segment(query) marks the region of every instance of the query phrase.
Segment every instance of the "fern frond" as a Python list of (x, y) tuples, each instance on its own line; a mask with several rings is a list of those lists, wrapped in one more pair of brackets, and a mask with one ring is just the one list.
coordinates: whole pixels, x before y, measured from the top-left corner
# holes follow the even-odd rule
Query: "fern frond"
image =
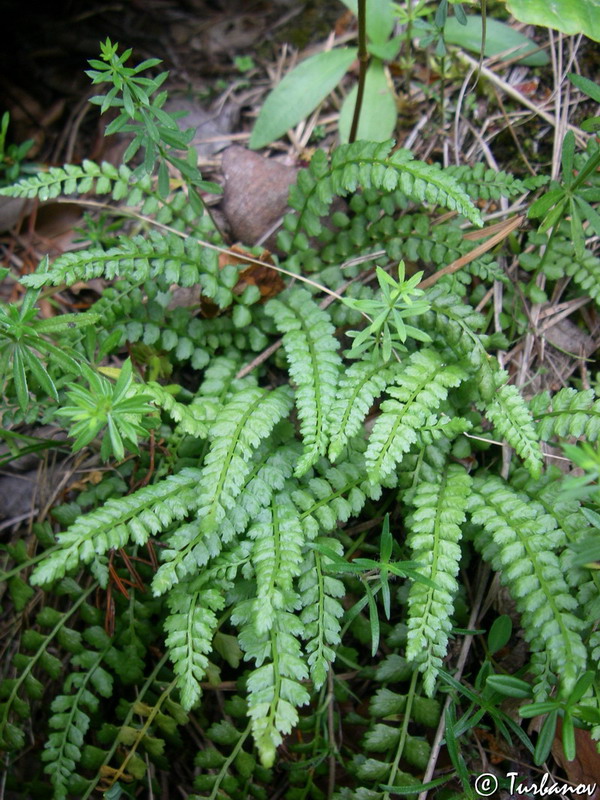
[(228, 539), (241, 534), (248, 528), (249, 523), (257, 518), (261, 510), (270, 505), (273, 493), (284, 489), (286, 482), (291, 476), (301, 451), (301, 444), (290, 440), (291, 424), (285, 421), (278, 425), (279, 431), (275, 430), (272, 436), (261, 445), (256, 452), (251, 465), (252, 468), (238, 497), (234, 506), (227, 510), (226, 516), (220, 525), (219, 530), (223, 539)]
[(449, 165), (444, 171), (453, 176), (465, 189), (473, 199), (492, 200), (497, 200), (503, 197), (509, 198), (526, 193), (548, 182), (546, 176), (541, 176), (523, 181), (508, 173), (490, 168), (482, 161), (473, 166), (465, 165)]
[(395, 380), (400, 385), (387, 388), (393, 399), (385, 400), (381, 406), (382, 412), (372, 431), (365, 457), (369, 478), (374, 483), (379, 483), (391, 473), (395, 466), (416, 441), (417, 433), (432, 412), (446, 399), (449, 387), (457, 387), (466, 376), (465, 371), (455, 365), (445, 365), (438, 354), (430, 350), (419, 350), (404, 362)]
[[(85, 159), (81, 165), (68, 164), (63, 167), (52, 167), (31, 177), (25, 178), (13, 185), (0, 189), (0, 195), (13, 197), (34, 198), (44, 201), (63, 195), (69, 195), (93, 192), (98, 195), (112, 194), (114, 200), (122, 200), (133, 190), (130, 183), (132, 171), (123, 164), (119, 169), (107, 162), (98, 163)], [(135, 189), (134, 202), (128, 202), (127, 205), (138, 205), (142, 196), (139, 185)], [(152, 182), (151, 175), (146, 175), (142, 185), (147, 189), (151, 189)]]
[[(113, 676), (100, 665), (106, 656), (111, 645), (109, 637), (101, 629), (95, 633), (107, 640), (103, 651), (83, 650), (71, 658), (71, 665), (81, 670), (71, 672), (65, 683), (64, 694), (57, 695), (51, 705), (52, 714), (49, 720), (49, 725), (52, 730), (45, 744), (41, 760), (48, 762), (43, 770), (49, 775), (54, 789), (53, 800), (65, 800), (69, 793), (69, 782), (81, 759), (83, 741), (90, 724), (90, 715), (98, 712), (99, 702), (98, 695), (104, 698), (111, 698), (113, 689)], [(70, 693), (72, 689), (76, 690), (74, 694)]]
[(237, 531), (226, 519), (227, 512), (232, 511), (252, 469), (252, 459), (254, 452), (280, 419), (288, 414), (292, 404), (291, 393), (287, 387), (281, 387), (271, 392), (255, 387), (237, 392), (223, 408), (210, 430), (212, 442), (199, 477), (194, 507), (196, 518), (172, 533), (162, 554), (163, 562), (153, 579), (152, 588), (155, 595), (162, 594), (187, 575), (193, 574), (210, 560), (218, 555), (223, 541), (229, 541)]
[(102, 277), (108, 280), (121, 277), (135, 283), (141, 283), (153, 280), (160, 276), (170, 283), (175, 283), (183, 287), (201, 284), (205, 294), (223, 307), (231, 303), (231, 292), (226, 286), (219, 291), (219, 272), (216, 254), (192, 237), (181, 238), (178, 234), (159, 232), (150, 230), (143, 236), (121, 236), (119, 246), (107, 249), (95, 248), (65, 253), (55, 259), (48, 272), (37, 272), (23, 277), (23, 283), (32, 289), (48, 285), (72, 284), (76, 281)]
[(383, 392), (387, 385), (393, 378), (394, 373), (391, 368), (382, 367), (380, 362), (366, 361), (362, 360), (352, 364), (341, 379), (335, 400), (329, 414), (329, 433), (331, 440), (329, 448), (329, 459), (334, 462), (339, 456), (348, 440), (360, 431), (363, 420), (367, 415), (375, 399)]
[(523, 460), (532, 477), (539, 477), (543, 466), (543, 459), (539, 443), (533, 423), (533, 419), (525, 401), (516, 386), (506, 384), (497, 391), (495, 398), (485, 409), (485, 414), (495, 427), (496, 431), (504, 438)]
[(13, 660), (18, 673), (17, 677), (13, 679), (4, 678), (0, 683), (0, 745), (5, 750), (17, 750), (24, 746), (25, 736), (20, 726), (9, 721), (13, 713), (22, 719), (30, 717), (29, 699), (40, 700), (44, 691), (44, 686), (32, 673), (40, 665), (51, 679), (57, 679), (62, 669), (61, 661), (48, 651), (63, 629), (67, 630), (67, 623), (79, 610), (98, 585), (94, 583), (84, 591), (76, 584), (70, 587), (69, 592), (73, 596), (71, 604), (63, 614), (47, 605), (36, 617), (37, 624), (45, 628), (51, 628), (46, 635), (29, 628), (23, 635), (21, 643), (22, 647), (33, 652), (29, 655), (22, 652), (17, 653)]
[(239, 604), (232, 615), (232, 621), (241, 627), (239, 642), (245, 653), (245, 658), (255, 660), (257, 668), (252, 671), (247, 679), (248, 699), (248, 714), (252, 722), (252, 731), (263, 765), (269, 768), (274, 762), (276, 750), (283, 740), (283, 735), (289, 734), (298, 721), (297, 708), (308, 703), (311, 696), (300, 682), (308, 677), (308, 671), (298, 638), (304, 634), (304, 628), (298, 616), (289, 610), (294, 610), (297, 600), (293, 593), (289, 599), (288, 610), (279, 609), (275, 612), (272, 626), (269, 631), (258, 633), (255, 624), (255, 608), (254, 599)]
[(151, 381), (139, 386), (139, 392), (149, 397), (153, 403), (166, 411), (169, 415), (179, 426), (182, 431), (196, 438), (205, 439), (208, 435), (208, 422), (216, 416), (217, 408), (209, 403), (196, 403), (188, 405), (176, 401), (174, 397), (166, 388), (154, 381)]
[(587, 654), (580, 635), (584, 624), (574, 614), (578, 606), (565, 581), (556, 552), (565, 542), (564, 532), (559, 529), (554, 518), (544, 512), (543, 508), (518, 494), (497, 477), (475, 478), (468, 507), (473, 523), (481, 528), (474, 540), (476, 546), (496, 571), (501, 572), (501, 580), (508, 588), (522, 616), (522, 625), (533, 652), (546, 652), (551, 669), (560, 677), (563, 690), (567, 695), (586, 668)]
[(431, 697), (434, 692), (436, 678), (446, 653), (449, 633), (452, 627), (451, 616), (454, 606), (454, 597), (458, 588), (457, 577), (461, 555), (459, 543), (462, 535), (461, 526), (465, 519), (465, 512), (471, 481), (467, 472), (460, 465), (451, 465), (442, 473), (440, 483), (421, 482), (410, 502), (417, 509), (406, 519), (409, 532), (407, 543), (412, 552), (412, 560), (423, 565), (417, 571), (435, 584), (435, 588), (420, 582), (415, 582), (411, 585), (408, 600), (408, 639), (406, 651), (407, 660), (417, 662), (424, 675), (424, 686), (426, 694)]
[(567, 546), (559, 555), (560, 565), (566, 581), (571, 590), (576, 592), (578, 604), (584, 611), (584, 619), (591, 620), (598, 618), (600, 591), (600, 578), (598, 571), (575, 565), (575, 551), (572, 546), (588, 538), (596, 535), (596, 530), (582, 511), (581, 503), (573, 498), (561, 497), (563, 473), (557, 468), (552, 468), (538, 480), (534, 481), (529, 475), (522, 470), (515, 472), (511, 477), (511, 485), (525, 493), (543, 507), (546, 513), (552, 515), (566, 536)]
[(570, 387), (565, 387), (552, 396), (546, 391), (532, 398), (529, 405), (530, 411), (536, 423), (536, 432), (540, 440), (549, 441), (555, 437), (565, 439), (572, 437), (583, 438), (591, 442), (597, 441), (600, 436), (600, 399), (596, 399), (593, 389), (578, 391)]
[(218, 619), (215, 612), (222, 610), (225, 604), (223, 593), (214, 587), (206, 588), (197, 584), (205, 584), (205, 579), (189, 581), (182, 580), (170, 591), (167, 600), (170, 612), (165, 621), (164, 628), (167, 635), (165, 641), (176, 677), (176, 684), (180, 694), (182, 707), (186, 710), (192, 709), (197, 703), (201, 694), (200, 683), (204, 676), (209, 662), (207, 656), (213, 649), (213, 637), (218, 625)]
[(195, 489), (202, 474), (198, 469), (186, 468), (180, 472), (150, 486), (145, 487), (128, 496), (109, 500), (100, 508), (79, 519), (57, 538), (61, 548), (48, 555), (35, 569), (30, 579), (34, 585), (44, 585), (64, 576), (67, 572), (91, 561), (95, 557), (113, 549), (121, 548), (130, 541), (143, 545), (149, 537), (163, 531), (174, 519), (182, 519), (195, 505), (196, 498)]
[(301, 423), (301, 430), (305, 451), (296, 468), (296, 475), (300, 476), (310, 468), (320, 456), (325, 454), (328, 440), (327, 420), (334, 398), (341, 360), (338, 354), (339, 345), (333, 334), (333, 328), (326, 313), (320, 309), (306, 290), (297, 289), (289, 293), (285, 301), (281, 299), (270, 300), (266, 307), (266, 313), (273, 317), (279, 331), (283, 333), (283, 343), (289, 363), (290, 374), (296, 385), (296, 403)]
[(277, 422), (289, 414), (292, 404), (291, 391), (286, 387), (281, 387), (269, 392), (256, 388), (251, 388), (234, 395), (211, 425), (211, 446), (205, 460), (198, 488), (198, 515), (202, 520), (200, 528), (201, 532), (208, 533), (216, 529), (224, 517), (227, 509), (231, 508), (244, 485), (245, 480), (251, 469), (250, 459), (262, 440), (269, 435)]
[(497, 384), (495, 377), (499, 369), (498, 361), (487, 353), (487, 337), (479, 333), (484, 324), (484, 318), (461, 300), (461, 298), (448, 292), (446, 287), (439, 285), (432, 288), (426, 295), (426, 299), (430, 304), (432, 310), (418, 319), (425, 330), (431, 333), (436, 332), (439, 343), (449, 347), (459, 360), (470, 366), (477, 380), (477, 385), (483, 399), (489, 402), (494, 396)]
[(350, 518), (359, 514), (367, 498), (378, 499), (381, 493), (380, 485), (375, 486), (369, 482), (365, 474), (364, 456), (358, 451), (349, 451), (347, 461), (341, 462), (334, 467), (329, 467), (326, 462), (320, 462), (315, 465), (316, 476), (303, 476), (298, 486), (291, 493), (293, 501), (300, 511), (300, 517), (307, 540), (311, 540), (321, 533), (326, 533), (335, 529), (340, 521), (344, 523)]
[[(301, 575), (298, 585), (302, 606), (301, 620), (304, 625), (305, 648), (308, 655), (308, 664), (310, 668), (310, 675), (316, 689), (320, 688), (325, 682), (329, 666), (336, 658), (335, 647), (341, 642), (341, 630), (340, 619), (345, 612), (340, 600), (345, 594), (344, 584), (338, 579), (325, 573), (332, 560), (317, 550), (311, 549), (306, 553), (301, 570)], [(339, 556), (343, 557), (343, 547), (337, 539), (318, 538), (315, 543), (329, 548)]]
[(272, 497), (271, 507), (263, 510), (255, 523), (249, 530), (248, 535), (253, 542), (251, 557), (256, 577), (256, 592), (254, 622), (257, 633), (262, 634), (270, 631), (273, 626), (276, 612), (288, 606), (290, 593), (294, 592), (293, 579), (299, 574), (301, 563), (301, 553), (304, 543), (304, 533), (295, 507), (284, 493)]
[(304, 230), (309, 237), (319, 235), (322, 229), (319, 219), (327, 214), (334, 195), (343, 196), (356, 191), (359, 186), (366, 190), (372, 188), (391, 193), (397, 189), (414, 202), (441, 205), (458, 212), (477, 225), (482, 226), (480, 214), (458, 182), (436, 166), (415, 160), (411, 152), (405, 149), (399, 149), (390, 154), (393, 142), (376, 143), (360, 141), (336, 148), (329, 165), (327, 157), (323, 151), (316, 152), (308, 169), (299, 171), (297, 183), (290, 188), (289, 205), (299, 214), (287, 216), (284, 221), (287, 234), (280, 235), (280, 244), (288, 253), (296, 248), (305, 249), (309, 246)]

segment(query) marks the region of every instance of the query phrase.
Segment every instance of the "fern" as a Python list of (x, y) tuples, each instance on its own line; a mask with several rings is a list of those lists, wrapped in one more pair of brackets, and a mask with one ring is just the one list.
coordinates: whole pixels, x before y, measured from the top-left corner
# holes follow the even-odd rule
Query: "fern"
[(476, 478), (468, 507), (473, 521), (482, 530), (474, 537), (475, 544), (496, 571), (501, 571), (501, 581), (507, 585), (521, 615), (521, 621), (532, 652), (545, 651), (550, 667), (560, 678), (562, 692), (566, 695), (570, 692), (578, 676), (585, 671), (587, 663), (586, 650), (581, 639), (582, 623), (575, 615), (578, 603), (568, 590), (555, 550), (564, 545), (564, 532), (558, 528), (555, 520), (536, 504), (526, 501), (496, 477)]
[[(345, 594), (345, 587), (339, 579), (327, 574), (327, 567), (332, 560), (315, 549), (311, 549), (306, 554), (301, 571), (301, 578), (298, 585), (302, 606), (301, 620), (304, 626), (305, 649), (308, 655), (307, 661), (315, 688), (319, 689), (325, 682), (329, 666), (335, 659), (335, 648), (341, 641), (341, 630), (340, 619), (344, 613), (340, 600)], [(339, 556), (343, 555), (343, 548), (337, 540), (320, 537), (315, 543), (328, 548)]]
[(224, 599), (221, 592), (214, 588), (195, 588), (194, 584), (201, 585), (206, 582), (201, 578), (194, 581), (182, 581), (169, 593), (168, 602), (170, 613), (164, 623), (165, 639), (174, 668), (180, 693), (182, 707), (187, 711), (195, 706), (200, 696), (200, 683), (205, 674), (209, 662), (206, 656), (212, 649), (212, 640), (218, 621), (215, 612), (223, 609)]
[(452, 624), (450, 619), (458, 586), (456, 579), (458, 572), (461, 553), (459, 544), (461, 537), (461, 526), (465, 519), (465, 511), (470, 485), (470, 478), (463, 468), (457, 465), (451, 465), (443, 472), (439, 483), (421, 482), (411, 500), (415, 510), (406, 521), (410, 532), (407, 542), (412, 551), (412, 560), (423, 565), (418, 571), (433, 583), (434, 587), (420, 582), (413, 583), (409, 594), (408, 639), (406, 654), (407, 660), (417, 662), (424, 675), (424, 688), (429, 697), (433, 696), (436, 677), (446, 652), (448, 639)]
[(348, 440), (359, 432), (363, 421), (374, 401), (393, 379), (394, 373), (391, 368), (383, 368), (379, 361), (358, 361), (349, 368), (340, 382), (336, 398), (329, 415), (329, 431), (331, 442), (329, 449), (329, 458), (334, 462), (339, 456)]
[(478, 333), (483, 327), (483, 317), (461, 301), (459, 297), (449, 294), (445, 286), (441, 285), (435, 287), (427, 293), (427, 299), (431, 306), (431, 312), (420, 318), (425, 329), (429, 332), (438, 331), (440, 344), (449, 348), (460, 361), (469, 365), (476, 378), (479, 391), (483, 400), (487, 402), (493, 399), (497, 385), (496, 374), (499, 368), (497, 361), (490, 356), (486, 350), (490, 340)]
[(571, 437), (579, 438), (583, 437), (590, 442), (596, 442), (600, 434), (600, 400), (595, 399), (594, 391), (590, 389), (578, 391), (570, 387), (564, 387), (552, 397), (549, 392), (544, 392), (534, 397), (530, 402), (530, 411), (536, 422), (536, 433), (541, 441), (549, 441), (556, 437), (563, 439)]
[(163, 530), (174, 520), (184, 517), (194, 502), (195, 488), (201, 474), (197, 469), (184, 469), (179, 473), (164, 479), (155, 485), (143, 488), (126, 497), (108, 501), (104, 506), (78, 520), (65, 532), (57, 536), (61, 548), (48, 556), (34, 571), (30, 579), (34, 585), (44, 585), (64, 576), (67, 572), (91, 561), (96, 556), (104, 554), (110, 549), (123, 547), (129, 540), (144, 545), (149, 537)]
[(501, 197), (512, 197), (524, 194), (543, 185), (548, 182), (547, 176), (536, 176), (522, 180), (504, 171), (500, 171), (487, 167), (482, 161), (472, 167), (468, 165), (451, 165), (445, 170), (456, 179), (465, 189), (473, 199), (497, 200)]
[(297, 183), (290, 191), (289, 204), (299, 215), (288, 215), (283, 221), (288, 233), (280, 235), (279, 244), (288, 252), (294, 248), (302, 250), (309, 246), (304, 231), (310, 236), (317, 236), (321, 231), (320, 217), (326, 215), (334, 195), (344, 196), (355, 191), (359, 185), (366, 189), (374, 188), (389, 192), (399, 188), (405, 196), (419, 203), (425, 202), (445, 206), (462, 214), (477, 225), (483, 224), (479, 213), (459, 184), (440, 169), (415, 160), (410, 151), (401, 149), (390, 154), (393, 142), (376, 143), (360, 141), (355, 143), (338, 147), (334, 153), (330, 166), (324, 151), (317, 151), (311, 160), (310, 168), (299, 173)]
[(535, 431), (531, 414), (524, 400), (516, 387), (506, 384), (499, 389), (493, 402), (485, 408), (485, 414), (494, 425), (499, 434), (511, 445), (523, 460), (532, 477), (539, 477), (543, 466), (542, 454)]
[(211, 428), (212, 443), (199, 478), (195, 500), (187, 509), (196, 511), (196, 519), (171, 534), (167, 547), (162, 554), (164, 562), (153, 579), (153, 590), (156, 595), (164, 593), (185, 576), (194, 572), (220, 551), (221, 545), (217, 532), (226, 515), (227, 510), (232, 509), (251, 469), (250, 458), (262, 439), (267, 437), (277, 422), (290, 411), (291, 395), (285, 386), (268, 393), (258, 388), (252, 388), (236, 393), (223, 410)]
[(431, 413), (446, 399), (448, 388), (457, 386), (465, 376), (465, 372), (456, 365), (445, 365), (441, 358), (432, 350), (421, 350), (410, 357), (395, 380), (401, 386), (388, 388), (388, 393), (393, 399), (384, 401), (381, 406), (382, 412), (373, 429), (365, 456), (369, 478), (374, 483), (379, 483), (391, 473), (395, 466), (416, 440), (418, 431)]
[[(72, 672), (65, 683), (64, 688), (65, 694), (57, 695), (51, 705), (52, 716), (48, 722), (52, 730), (46, 742), (42, 760), (47, 762), (45, 772), (49, 775), (54, 788), (53, 800), (64, 800), (69, 792), (69, 781), (81, 759), (83, 742), (90, 724), (90, 715), (97, 713), (100, 701), (92, 689), (102, 698), (111, 698), (113, 689), (113, 677), (100, 665), (106, 657), (111, 645), (109, 638), (102, 630), (90, 628), (87, 634), (88, 638), (100, 639), (104, 646), (101, 651), (83, 650), (71, 659), (71, 665), (81, 668), (79, 672)], [(74, 694), (70, 693), (72, 689), (76, 690)]]
[(337, 340), (333, 336), (333, 329), (326, 314), (318, 308), (306, 290), (298, 289), (289, 294), (286, 301), (270, 300), (266, 308), (267, 313), (273, 317), (278, 328), (284, 335), (283, 341), (289, 363), (290, 375), (297, 386), (296, 403), (301, 422), (301, 431), (305, 447), (305, 451), (296, 468), (296, 475), (301, 475), (309, 469), (319, 456), (325, 454), (328, 441), (327, 418), (334, 398), (340, 363)]

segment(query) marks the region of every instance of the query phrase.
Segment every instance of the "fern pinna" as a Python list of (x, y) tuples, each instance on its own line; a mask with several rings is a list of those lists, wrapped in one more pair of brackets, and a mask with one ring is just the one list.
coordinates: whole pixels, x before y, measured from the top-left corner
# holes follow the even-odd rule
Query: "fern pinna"
[[(104, 436), (102, 454), (118, 455), (117, 477), (109, 475), (56, 513), (66, 530), (39, 538), (46, 554), (31, 559), (21, 552), (11, 573), (10, 594), (27, 604), (32, 589), (17, 575), (32, 568), (29, 583), (72, 601), (70, 610), (46, 608), (36, 618), (41, 631), (27, 632), (13, 662), (20, 675), (1, 682), (0, 737), (7, 750), (22, 749), (29, 706), (44, 694), (35, 669), (58, 679), (62, 664), (49, 651), (60, 645), (71, 671), (52, 703), (44, 761), (54, 798), (89, 797), (96, 786), (143, 780), (149, 763), (160, 765), (191, 714), (206, 714), (203, 696), (236, 677), (235, 695), (224, 702), (227, 720), (202, 719), (204, 743), (196, 758), (195, 789), (215, 797), (265, 796), (283, 743), (295, 757), (286, 764), (289, 800), (318, 795), (323, 764), (339, 761), (359, 788), (340, 787), (337, 799), (381, 797), (381, 787), (417, 785), (431, 752), (422, 728), (437, 726), (441, 707), (435, 698), (460, 610), (459, 572), (464, 554), (488, 560), (515, 600), (532, 654), (533, 694), (537, 700), (568, 696), (581, 672), (592, 664), (599, 646), (589, 619), (598, 602), (598, 583), (572, 550), (593, 528), (576, 500), (554, 503), (556, 475), (544, 469), (542, 442), (569, 437), (598, 438), (598, 402), (592, 390), (544, 393), (526, 401), (491, 352), (505, 341), (469, 303), (470, 277), (503, 279), (491, 255), (474, 260), (462, 279), (446, 277), (418, 296), (419, 275), (389, 272), (389, 259), (410, 258), (434, 270), (473, 250), (460, 225), (483, 223), (475, 203), (534, 189), (540, 184), (468, 168), (440, 169), (386, 143), (359, 142), (316, 154), (290, 191), (290, 212), (280, 235), (283, 269), (299, 278), (263, 305), (258, 287), (240, 287), (240, 264), (220, 264), (213, 243), (222, 241), (206, 215), (190, 216), (179, 191), (168, 198), (141, 172), (86, 162), (25, 180), (3, 194), (40, 198), (85, 192), (111, 196), (170, 229), (130, 235), (125, 227), (116, 242), (61, 255), (52, 265), (22, 279), (32, 309), (39, 290), (98, 277), (118, 280), (97, 303), (94, 333), (69, 338), (73, 361), (66, 379), (50, 357), (40, 373), (36, 360), (18, 361), (4, 383), (12, 405), (6, 419), (23, 419), (23, 398), (52, 384), (54, 398), (71, 404), (46, 413), (71, 424), (72, 435)], [(364, 753), (336, 746), (334, 698), (349, 703), (354, 693), (338, 672), (365, 664), (355, 642), (385, 656), (363, 673), (376, 684), (366, 718), (353, 711), (352, 723), (364, 727)], [(87, 382), (126, 402), (121, 429), (111, 406), (104, 429), (88, 403)], [(214, 316), (171, 305), (173, 285), (198, 288)], [(101, 614), (88, 599), (106, 590), (109, 623), (118, 588), (116, 625), (103, 632)], [(97, 736), (92, 723), (117, 687), (120, 695)], [(347, 291), (346, 304), (319, 305), (319, 290)], [(125, 347), (133, 356), (122, 368), (97, 368), (105, 356), (120, 356)], [(495, 475), (498, 443), (512, 458), (507, 478)], [(455, 218), (434, 226), (427, 207), (455, 211)], [(350, 197), (347, 208), (323, 224), (336, 196)], [(384, 536), (380, 519), (390, 511), (393, 543)], [(86, 626), (83, 636), (71, 625), (77, 614)], [(71, 579), (91, 571), (83, 590)], [(373, 261), (379, 287), (366, 280)], [(402, 579), (397, 592), (390, 592), (390, 575)], [(15, 349), (12, 339), (4, 348), (6, 365)], [(356, 253), (365, 260), (344, 265), (340, 262)], [(559, 239), (550, 262), (561, 260)], [(589, 718), (599, 710), (588, 696)], [(584, 252), (580, 272), (592, 262)], [(302, 288), (306, 270), (315, 277)]]

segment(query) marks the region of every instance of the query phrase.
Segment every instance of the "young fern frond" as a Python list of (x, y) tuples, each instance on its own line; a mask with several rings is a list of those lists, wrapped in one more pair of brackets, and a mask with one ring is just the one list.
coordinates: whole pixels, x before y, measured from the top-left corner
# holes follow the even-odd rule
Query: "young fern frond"
[(514, 449), (521, 458), (532, 477), (536, 478), (541, 475), (543, 460), (541, 450), (534, 426), (532, 417), (525, 401), (515, 386), (506, 384), (497, 391), (495, 398), (485, 409), (485, 414), (494, 425), (496, 430)]
[(444, 206), (461, 214), (480, 227), (483, 223), (479, 212), (458, 182), (436, 166), (426, 164), (416, 160), (410, 151), (401, 148), (391, 153), (393, 141), (379, 143), (360, 141), (336, 148), (330, 164), (325, 153), (319, 150), (315, 154), (308, 169), (300, 172), (296, 183), (290, 190), (289, 204), (297, 213), (288, 215), (284, 220), (285, 230), (279, 237), (280, 246), (289, 253), (294, 249), (306, 250), (309, 246), (307, 236), (318, 236), (322, 229), (319, 218), (326, 215), (335, 195), (344, 196), (355, 191), (359, 186), (365, 189), (375, 188), (389, 193), (398, 189), (408, 198), (417, 203), (428, 203)]
[(596, 442), (600, 436), (600, 399), (596, 399), (594, 391), (590, 389), (579, 391), (570, 387), (565, 387), (552, 396), (547, 391), (535, 396), (530, 402), (529, 407), (536, 424), (536, 433), (541, 441), (549, 441), (556, 437), (560, 439), (566, 439), (571, 437), (584, 438), (590, 442)]
[[(327, 568), (332, 560), (315, 549), (310, 549), (305, 554), (298, 585), (302, 607), (301, 620), (304, 625), (305, 648), (308, 655), (307, 663), (310, 669), (310, 676), (317, 690), (325, 683), (330, 665), (336, 658), (335, 648), (341, 641), (341, 629), (340, 620), (345, 612), (340, 600), (345, 594), (344, 584), (339, 579), (327, 574)], [(325, 546), (343, 558), (343, 547), (337, 539), (320, 537), (314, 544)]]
[(283, 333), (283, 343), (289, 363), (290, 375), (296, 385), (296, 404), (301, 422), (301, 430), (305, 451), (296, 468), (296, 475), (300, 476), (310, 468), (320, 456), (325, 454), (328, 441), (328, 416), (335, 394), (341, 360), (338, 354), (339, 345), (333, 334), (333, 328), (326, 313), (320, 309), (306, 290), (296, 289), (289, 293), (285, 301), (280, 299), (270, 300), (266, 307), (266, 313), (273, 317), (279, 331)]
[(392, 471), (417, 438), (417, 431), (422, 427), (429, 416), (446, 399), (449, 387), (457, 387), (466, 376), (465, 371), (456, 365), (445, 365), (440, 356), (433, 350), (420, 350), (410, 356), (395, 379), (399, 386), (388, 387), (388, 394), (395, 399), (386, 400), (381, 404), (382, 413), (376, 422), (370, 437), (365, 457), (369, 478), (374, 483), (381, 483)]
[(408, 600), (408, 638), (406, 652), (407, 660), (416, 662), (424, 676), (424, 688), (427, 695), (433, 696), (437, 675), (446, 654), (449, 633), (452, 627), (451, 616), (454, 606), (454, 597), (458, 589), (457, 577), (461, 553), (459, 543), (462, 535), (461, 526), (465, 519), (465, 512), (471, 481), (467, 472), (460, 465), (450, 465), (442, 472), (440, 483), (420, 482), (410, 502), (416, 508), (407, 519), (409, 533), (407, 544), (412, 552), (412, 560), (423, 565), (417, 568), (419, 573), (429, 579), (436, 588), (417, 581), (411, 585)]
[(496, 571), (501, 572), (501, 580), (508, 588), (521, 614), (522, 625), (533, 652), (543, 651), (547, 656), (550, 668), (560, 677), (561, 693), (567, 696), (587, 665), (587, 653), (580, 634), (584, 626), (581, 620), (574, 615), (579, 605), (568, 589), (556, 552), (565, 542), (564, 532), (558, 528), (555, 520), (541, 507), (520, 495), (497, 477), (475, 478), (468, 507), (473, 523), (481, 529), (474, 537), (474, 544)]
[(329, 459), (334, 462), (339, 456), (349, 439), (356, 435), (360, 430), (363, 422), (375, 400), (393, 379), (394, 371), (392, 367), (383, 367), (379, 361), (362, 360), (355, 363), (346, 371), (339, 384), (335, 400), (329, 414), (329, 433), (331, 440), (329, 448)]
[(109, 550), (123, 547), (130, 541), (143, 546), (150, 535), (155, 535), (163, 530), (175, 519), (181, 519), (195, 506), (196, 496), (195, 489), (201, 476), (200, 470), (185, 467), (181, 472), (168, 477), (153, 485), (145, 487), (128, 496), (109, 500), (101, 507), (79, 519), (57, 538), (61, 548), (53, 552), (36, 567), (30, 579), (34, 585), (44, 585), (64, 576), (67, 572), (91, 561)]

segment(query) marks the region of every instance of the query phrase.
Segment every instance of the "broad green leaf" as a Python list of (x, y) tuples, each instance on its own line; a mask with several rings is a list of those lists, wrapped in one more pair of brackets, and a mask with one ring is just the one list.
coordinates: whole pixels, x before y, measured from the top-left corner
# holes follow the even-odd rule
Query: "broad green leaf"
[[(398, 114), (396, 105), (382, 62), (378, 59), (374, 59), (368, 68), (359, 124), (356, 138), (369, 141), (385, 141), (391, 138), (396, 124)], [(344, 143), (348, 142), (356, 101), (358, 87), (354, 86), (346, 98), (341, 109), (339, 123), (340, 142)]]
[(600, 41), (600, 0), (555, 0), (551, 3), (546, 0), (507, 0), (507, 7), (511, 14), (520, 22), (552, 28), (569, 35), (575, 35), (581, 33), (596, 41)]
[[(505, 57), (509, 60), (521, 55), (519, 63), (531, 66), (542, 66), (549, 63), (549, 56), (544, 50), (528, 55), (532, 51), (537, 50), (537, 45), (530, 39), (506, 24), (487, 17), (486, 22), (486, 30), (484, 48), (484, 55), (489, 57), (508, 50), (513, 51)], [(481, 50), (482, 28), (482, 18), (478, 15), (471, 15), (466, 17), (466, 25), (461, 25), (455, 17), (448, 17), (444, 29), (444, 38), (447, 43), (456, 45), (479, 54)]]
[[(394, 25), (394, 19), (393, 6), (390, 0), (367, 0), (366, 5), (366, 25), (367, 35), (370, 41), (378, 45), (384, 44), (391, 35)], [(357, 0), (342, 0), (343, 4), (357, 16), (358, 5)]]
[(267, 98), (255, 124), (249, 143), (250, 149), (258, 149), (269, 144), (284, 134), (313, 111), (338, 84), (358, 54), (356, 48), (338, 48), (333, 50), (320, 53), (305, 60), (284, 77)]

